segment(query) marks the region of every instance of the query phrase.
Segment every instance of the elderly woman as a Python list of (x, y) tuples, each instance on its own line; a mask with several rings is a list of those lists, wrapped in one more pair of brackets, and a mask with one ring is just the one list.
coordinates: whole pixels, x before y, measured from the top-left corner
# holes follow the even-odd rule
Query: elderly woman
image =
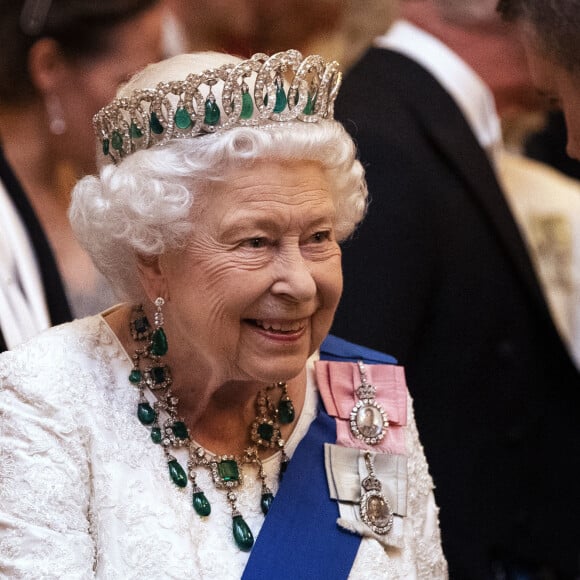
[(149, 67), (125, 86), (115, 100), (94, 118), (104, 164), (99, 177), (83, 178), (74, 191), (71, 218), (80, 241), (126, 302), (100, 315), (54, 328), (0, 358), (0, 568), (9, 578), (441, 578), (446, 576), (430, 476), (417, 434), (402, 370), (386, 355), (327, 336), (341, 292), (340, 241), (349, 236), (365, 211), (366, 185), (351, 140), (331, 115), (340, 77), (335, 63), (289, 51), (268, 56), (259, 54), (246, 61), (214, 53), (183, 55)]

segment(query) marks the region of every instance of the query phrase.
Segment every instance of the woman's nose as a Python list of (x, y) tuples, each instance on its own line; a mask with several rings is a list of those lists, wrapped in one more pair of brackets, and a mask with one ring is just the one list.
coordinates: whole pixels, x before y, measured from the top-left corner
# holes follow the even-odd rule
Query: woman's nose
[(311, 299), (316, 296), (317, 290), (316, 283), (311, 271), (310, 265), (304, 258), (298, 249), (286, 251), (281, 254), (276, 261), (276, 266), (275, 280), (271, 287), (272, 294), (281, 295), (285, 295), (290, 299), (298, 302), (306, 301)]

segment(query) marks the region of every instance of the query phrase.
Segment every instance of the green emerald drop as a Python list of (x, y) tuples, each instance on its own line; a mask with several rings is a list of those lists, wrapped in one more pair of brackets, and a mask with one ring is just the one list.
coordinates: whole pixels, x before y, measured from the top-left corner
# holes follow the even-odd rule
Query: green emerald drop
[(110, 144), (109, 139), (103, 139), (102, 144), (102, 149), (103, 153), (105, 156), (109, 155), (109, 148)]
[(202, 491), (200, 491), (193, 494), (193, 505), (194, 509), (199, 516), (209, 516), (211, 512), (211, 506), (205, 495)]
[(160, 428), (158, 427), (153, 427), (150, 434), (152, 441), (157, 444), (161, 443), (162, 439), (162, 433)]
[(155, 420), (157, 416), (155, 411), (148, 402), (138, 403), (138, 418), (143, 425), (151, 425)]
[(123, 138), (121, 134), (117, 131), (114, 131), (112, 135), (111, 142), (112, 148), (118, 151), (122, 150), (123, 142)]
[(246, 552), (252, 548), (254, 540), (251, 530), (241, 515), (233, 516), (233, 533), (235, 542), (239, 549)]
[[(307, 102), (303, 110), (303, 114), (307, 115), (311, 115), (312, 114), (314, 109), (315, 99), (313, 100), (311, 95), (309, 91), (307, 99)], [(298, 103), (299, 99), (299, 94), (297, 91), (295, 94), (294, 101), (294, 103), (295, 107)]]
[(160, 121), (155, 112), (152, 112), (150, 117), (149, 124), (151, 131), (155, 134), (159, 135), (163, 133), (164, 129)]
[(177, 438), (184, 440), (188, 438), (189, 434), (186, 426), (183, 421), (175, 421), (172, 427), (172, 431)]
[(144, 135), (143, 134), (140, 128), (133, 122), (132, 121), (130, 128), (130, 134), (132, 138), (140, 138)]
[(141, 316), (136, 318), (133, 323), (133, 327), (136, 333), (140, 334), (144, 334), (148, 332), (150, 325), (146, 316)]
[(129, 381), (134, 384), (136, 384), (140, 383), (142, 378), (142, 374), (140, 370), (136, 369), (133, 369), (130, 374), (129, 377)]
[(223, 482), (235, 481), (239, 481), (239, 471), (237, 463), (235, 460), (221, 460), (217, 465), (218, 474)]
[(183, 468), (176, 459), (173, 459), (168, 462), (169, 473), (172, 480), (178, 487), (186, 487), (187, 483), (187, 476)]
[(215, 125), (219, 122), (220, 116), (220, 111), (218, 106), (214, 99), (208, 98), (205, 102), (205, 110), (204, 123), (208, 125)]
[(282, 86), (278, 86), (276, 90), (276, 100), (273, 112), (276, 113), (281, 113), (286, 107), (287, 103), (287, 99), (286, 94)]
[(285, 399), (280, 401), (278, 407), (279, 419), (280, 423), (285, 424), (289, 424), (293, 422), (295, 418), (295, 411), (291, 400)]
[(306, 115), (311, 115), (313, 112), (314, 106), (314, 102), (309, 93), (307, 103), (304, 108), (302, 112)]
[(274, 433), (274, 429), (273, 426), (267, 423), (261, 423), (258, 427), (257, 431), (261, 439), (266, 441), (270, 441)]
[(189, 128), (192, 124), (191, 118), (188, 112), (184, 107), (179, 107), (174, 115), (174, 119), (176, 126), (180, 129), (185, 130)]
[(254, 108), (253, 101), (251, 95), (247, 92), (242, 93), (242, 107), (241, 111), (240, 118), (245, 119), (249, 119), (252, 117)]
[(274, 497), (275, 496), (271, 493), (272, 492), (262, 493), (260, 505), (263, 513), (265, 515), (267, 514), (272, 504)]
[(154, 382), (157, 385), (161, 384), (165, 381), (166, 377), (165, 372), (165, 368), (161, 366), (157, 366), (159, 367), (153, 367), (150, 372)]
[(167, 338), (163, 329), (164, 328), (157, 328), (154, 332), (151, 341), (151, 354), (158, 356), (162, 356), (166, 354), (168, 350), (168, 345)]

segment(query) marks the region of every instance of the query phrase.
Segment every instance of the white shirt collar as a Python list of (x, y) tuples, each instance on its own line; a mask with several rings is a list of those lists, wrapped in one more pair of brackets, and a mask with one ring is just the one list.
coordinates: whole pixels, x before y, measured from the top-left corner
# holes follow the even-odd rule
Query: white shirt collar
[(395, 22), (386, 34), (376, 38), (373, 44), (380, 48), (387, 48), (404, 54), (428, 70), (452, 97), (462, 112), (480, 144), (494, 162), (497, 153), (502, 147), (501, 127), (495, 106), (493, 95), (490, 90), (472, 68), (467, 65), (459, 56), (437, 38), (407, 21), (402, 19)]

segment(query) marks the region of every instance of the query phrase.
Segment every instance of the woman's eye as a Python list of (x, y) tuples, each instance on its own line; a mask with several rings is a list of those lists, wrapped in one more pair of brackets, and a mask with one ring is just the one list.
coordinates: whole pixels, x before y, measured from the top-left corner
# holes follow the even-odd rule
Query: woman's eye
[(257, 249), (266, 246), (267, 241), (265, 238), (261, 237), (256, 237), (258, 238), (252, 238), (246, 241), (244, 245), (248, 247)]
[(311, 238), (313, 242), (318, 243), (324, 242), (329, 240), (331, 235), (330, 231), (319, 231), (321, 232), (316, 232)]

